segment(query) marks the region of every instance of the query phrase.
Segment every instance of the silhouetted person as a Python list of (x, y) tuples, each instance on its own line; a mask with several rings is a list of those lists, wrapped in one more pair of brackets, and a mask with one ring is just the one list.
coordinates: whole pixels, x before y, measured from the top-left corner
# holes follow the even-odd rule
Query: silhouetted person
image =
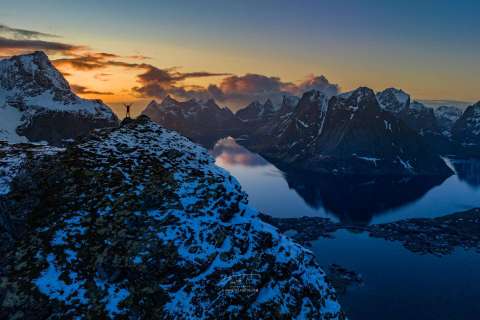
[(124, 118), (131, 118), (130, 112), (131, 104), (125, 104), (124, 106), (126, 110), (126, 117)]

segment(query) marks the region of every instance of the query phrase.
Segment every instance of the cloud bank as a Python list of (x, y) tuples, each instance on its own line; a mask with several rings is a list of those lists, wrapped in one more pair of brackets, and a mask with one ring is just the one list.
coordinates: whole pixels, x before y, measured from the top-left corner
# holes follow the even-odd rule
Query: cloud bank
[(298, 83), (286, 82), (277, 77), (273, 77), (257, 74), (247, 74), (242, 76), (232, 75), (226, 76), (218, 85), (212, 84), (205, 88), (196, 86), (183, 86), (177, 82), (190, 78), (201, 77), (223, 76), (227, 74), (202, 72), (181, 73), (166, 69), (159, 69), (154, 67), (144, 73), (138, 76), (138, 82), (142, 85), (132, 88), (137, 96), (145, 98), (155, 98), (162, 99), (169, 94), (180, 99), (196, 99), (205, 100), (211, 98), (234, 109), (244, 106), (255, 100), (263, 101), (270, 99), (276, 103), (280, 103), (284, 95), (294, 95), (301, 96), (305, 91), (312, 90), (319, 90), (330, 96), (338, 93), (339, 89), (338, 85), (330, 83), (324, 76), (319, 76), (309, 75), (302, 81)]
[[(181, 72), (178, 67), (166, 68), (160, 68), (145, 62), (151, 58), (140, 54), (124, 56), (106, 52), (94, 52), (85, 46), (55, 41), (45, 40), (40, 38), (58, 38), (57, 35), (31, 30), (10, 27), (0, 23), (0, 56), (6, 56), (25, 53), (38, 50), (44, 51), (48, 54), (58, 55), (62, 57), (51, 61), (66, 75), (73, 70), (95, 72), (93, 78), (103, 81), (108, 81), (111, 73), (105, 73), (103, 69), (111, 67), (130, 69), (137, 75), (137, 84), (131, 88), (130, 94), (138, 98), (151, 98), (162, 99), (169, 94), (180, 100), (195, 99), (205, 100), (213, 98), (218, 102), (235, 110), (246, 105), (255, 100), (263, 101), (269, 99), (278, 104), (284, 95), (301, 95), (306, 91), (316, 89), (333, 96), (340, 91), (338, 85), (330, 83), (324, 76), (309, 75), (301, 81), (295, 82), (284, 81), (278, 77), (250, 73), (243, 75), (234, 75), (222, 72), (216, 73), (203, 71)], [(206, 87), (196, 86), (187, 84), (189, 79), (210, 77), (224, 77), (218, 84), (211, 84)], [(94, 90), (81, 85), (72, 85), (73, 90), (79, 94), (106, 95), (114, 95), (114, 92), (103, 92)]]

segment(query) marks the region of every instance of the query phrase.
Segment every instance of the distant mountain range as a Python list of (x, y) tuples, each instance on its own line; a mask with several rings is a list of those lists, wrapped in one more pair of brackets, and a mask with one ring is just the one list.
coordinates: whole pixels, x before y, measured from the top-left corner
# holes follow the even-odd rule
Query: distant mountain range
[[(226, 107), (220, 107), (214, 100), (202, 101), (193, 100), (179, 101), (167, 96), (160, 104), (152, 100), (142, 113), (165, 127), (174, 130), (210, 148), (216, 140), (229, 136), (280, 166), (292, 166), (324, 173), (345, 174), (401, 175), (448, 175), (452, 171), (440, 160), (440, 155), (445, 156), (465, 157), (480, 156), (480, 103), (469, 106), (464, 112), (455, 106), (443, 106), (433, 109), (420, 102), (412, 100), (409, 94), (393, 87), (377, 93), (368, 88), (359, 88), (354, 91), (333, 96), (312, 90), (304, 93), (301, 98), (286, 95), (281, 103), (255, 101), (234, 113)], [(55, 146), (62, 146), (67, 141), (89, 132), (93, 129), (118, 125), (118, 120), (112, 111), (100, 101), (82, 99), (75, 95), (59, 71), (55, 69), (43, 52), (36, 52), (29, 55), (18, 56), (0, 61), (0, 140), (11, 142), (38, 142), (43, 141)]]
[(442, 100), (422, 99), (418, 99), (418, 101), (426, 105), (426, 106), (436, 108), (442, 106), (453, 106), (463, 110), (467, 107), (472, 104), (472, 102), (455, 100)]
[(220, 108), (212, 99), (205, 102), (192, 100), (181, 102), (167, 96), (160, 104), (152, 100), (141, 114), (146, 115), (156, 122), (161, 124), (170, 129), (175, 130), (192, 139), (204, 145), (210, 145), (220, 138), (230, 135), (238, 135), (242, 127), (242, 121), (235, 116), (229, 108)]
[(13, 57), (8, 59), (0, 60), (0, 140), (5, 140), (11, 142), (37, 142), (44, 141), (54, 145), (61, 145), (64, 141), (89, 132), (93, 129), (109, 126), (115, 126), (119, 123), (117, 118), (110, 108), (98, 100), (90, 100), (82, 99), (73, 93), (69, 85), (62, 75), (51, 63), (46, 55), (42, 52), (36, 52), (31, 54)]
[[(168, 97), (159, 105), (169, 105), (151, 112), (153, 101), (143, 113), (165, 126), (174, 129), (202, 144), (206, 139), (211, 143), (212, 137), (233, 136), (242, 144), (280, 166), (291, 166), (326, 173), (349, 174), (398, 175), (449, 175), (451, 171), (439, 156), (471, 157), (480, 154), (480, 136), (477, 132), (476, 119), (480, 119), (476, 112), (476, 105), (470, 107), (464, 112), (455, 106), (441, 106), (434, 109), (411, 99), (410, 94), (392, 87), (376, 94), (370, 88), (360, 88), (351, 92), (329, 97), (318, 91), (308, 91), (300, 98), (293, 96), (285, 96), (281, 104), (275, 105), (269, 100), (263, 103), (255, 101), (233, 114), (218, 107), (211, 108), (207, 119), (199, 121), (205, 109), (203, 102), (178, 102)], [(189, 105), (188, 112), (182, 111), (177, 114), (176, 110), (185, 110), (185, 104)]]

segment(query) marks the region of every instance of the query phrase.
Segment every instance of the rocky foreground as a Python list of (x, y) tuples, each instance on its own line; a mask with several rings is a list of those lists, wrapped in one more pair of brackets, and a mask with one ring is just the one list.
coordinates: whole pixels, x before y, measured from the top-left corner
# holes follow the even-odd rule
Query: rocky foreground
[(258, 219), (258, 212), (248, 205), (246, 195), (236, 180), (223, 170), (215, 166), (207, 151), (174, 132), (164, 129), (143, 116), (118, 128), (101, 129), (71, 144), (64, 150), (55, 150), (55, 154), (28, 160), (21, 170), (9, 171), (13, 175), (8, 182), (8, 192), (0, 198), (2, 221), (12, 221), (7, 230), (12, 239), (2, 242), (3, 257), (0, 263), (0, 318), (5, 319), (112, 318), (137, 319), (344, 319), (333, 288), (328, 284), (312, 253), (282, 235), (274, 228)]
[(348, 229), (360, 232), (366, 232), (372, 237), (382, 238), (391, 241), (399, 241), (407, 249), (413, 252), (423, 254), (446, 255), (451, 253), (457, 248), (472, 249), (480, 252), (480, 210), (479, 208), (435, 218), (418, 218), (402, 220), (389, 223), (364, 226), (347, 225), (340, 223), (336, 223), (327, 218), (313, 217), (291, 218), (275, 218), (265, 215), (261, 215), (264, 221), (275, 226), (282, 232), (293, 230), (297, 232), (291, 237), (302, 244), (306, 244), (321, 237), (333, 237), (333, 233), (340, 229)]

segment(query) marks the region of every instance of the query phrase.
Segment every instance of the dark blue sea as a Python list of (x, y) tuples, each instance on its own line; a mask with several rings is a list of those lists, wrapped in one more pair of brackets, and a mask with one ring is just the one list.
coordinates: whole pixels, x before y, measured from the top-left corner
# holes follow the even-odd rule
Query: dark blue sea
[[(412, 217), (436, 217), (480, 206), (480, 161), (446, 161), (457, 173), (446, 179), (370, 177), (350, 178), (328, 177), (292, 170), (282, 171), (258, 155), (238, 145), (233, 138), (219, 140), (212, 151), (218, 165), (224, 168), (237, 178), (248, 195), (250, 203), (262, 212), (278, 217), (320, 216), (347, 223), (362, 225), (389, 222)], [(395, 319), (449, 320), (466, 319), (480, 319), (480, 253), (470, 250), (457, 249), (453, 254), (442, 257), (412, 253), (398, 243), (370, 237), (366, 234), (341, 230), (331, 239), (321, 238), (313, 242), (311, 249), (322, 266), (335, 263), (361, 274), (364, 281), (362, 285), (350, 287), (345, 294), (340, 296), (340, 301), (350, 320)]]

